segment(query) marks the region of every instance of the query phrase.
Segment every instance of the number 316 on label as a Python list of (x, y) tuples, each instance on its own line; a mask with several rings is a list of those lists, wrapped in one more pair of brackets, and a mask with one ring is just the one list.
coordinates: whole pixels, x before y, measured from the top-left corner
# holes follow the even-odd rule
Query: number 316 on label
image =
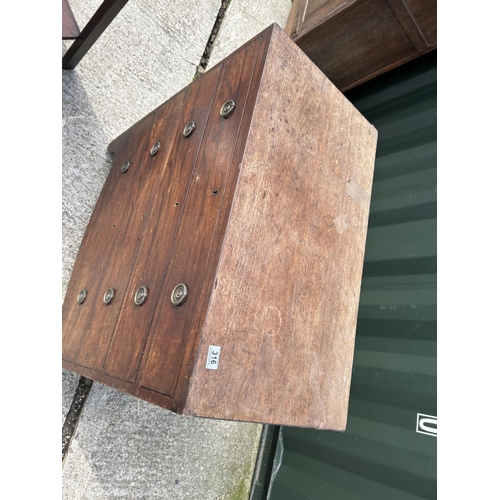
[(219, 346), (214, 346), (210, 345), (208, 351), (208, 355), (206, 365), (206, 369), (216, 370), (218, 369), (221, 347)]

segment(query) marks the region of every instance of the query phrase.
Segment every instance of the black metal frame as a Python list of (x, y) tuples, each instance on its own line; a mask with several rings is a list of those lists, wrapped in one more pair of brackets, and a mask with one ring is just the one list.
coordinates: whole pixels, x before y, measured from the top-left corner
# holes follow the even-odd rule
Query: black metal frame
[(62, 62), (62, 68), (66, 70), (74, 69), (87, 52), (92, 46), (129, 0), (104, 0), (99, 8), (84, 28), (63, 57)]

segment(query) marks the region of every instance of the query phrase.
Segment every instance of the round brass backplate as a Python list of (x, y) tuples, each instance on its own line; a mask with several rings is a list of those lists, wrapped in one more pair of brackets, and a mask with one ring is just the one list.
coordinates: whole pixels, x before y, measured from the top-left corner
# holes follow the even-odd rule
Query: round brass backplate
[(231, 114), (235, 108), (235, 104), (234, 100), (227, 100), (223, 105), (220, 111), (220, 115), (224, 117), (224, 118), (228, 118)]
[(196, 127), (196, 125), (194, 121), (191, 121), (187, 123), (183, 131), (183, 136), (187, 138), (188, 137), (193, 133)]
[(188, 290), (187, 286), (183, 283), (179, 283), (181, 284), (176, 285), (173, 290), (171, 296), (171, 301), (174, 306), (180, 306), (186, 299), (188, 294)]
[(109, 305), (112, 301), (114, 297), (115, 293), (115, 291), (113, 288), (109, 288), (105, 293), (103, 299), (103, 301), (105, 305)]
[(145, 301), (148, 295), (148, 288), (145, 286), (140, 286), (136, 291), (134, 298), (134, 303), (139, 306), (141, 306)]
[(80, 291), (77, 297), (77, 302), (78, 304), (82, 304), (85, 300), (87, 295), (87, 291), (88, 290), (84, 289)]

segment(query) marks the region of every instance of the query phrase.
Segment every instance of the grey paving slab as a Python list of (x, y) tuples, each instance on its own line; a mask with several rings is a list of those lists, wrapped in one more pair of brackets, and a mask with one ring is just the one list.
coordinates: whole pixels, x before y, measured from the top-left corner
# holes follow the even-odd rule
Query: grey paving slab
[(86, 499), (134, 499), (245, 500), (248, 496), (261, 430), (261, 425), (184, 417), (111, 389), (95, 382), (76, 430), (63, 471), (63, 498), (67, 500)]
[[(111, 165), (111, 158), (106, 151), (108, 143), (152, 110), (190, 83), (200, 60), (220, 6), (220, 0), (189, 1), (131, 0), (73, 71), (62, 71), (62, 188), (63, 272), (62, 293), (64, 297), (77, 253), (86, 227)], [(247, 498), (261, 430), (261, 425), (181, 417), (95, 382), (84, 408), (63, 467), (63, 499), (234, 499)], [(80, 27), (84, 26), (103, 0), (73, 0), (71, 4)], [(63, 370), (63, 420), (71, 402), (79, 377)], [(72, 42), (63, 42), (63, 52)], [(266, 8), (266, 2), (260, 1), (262, 8)]]
[(292, 6), (292, 0), (277, 0), (265, 2), (261, 1), (239, 0), (232, 0), (227, 10), (218, 35), (214, 45), (208, 67), (209, 68), (213, 66), (229, 55), (235, 50), (273, 23), (276, 23), (284, 29)]

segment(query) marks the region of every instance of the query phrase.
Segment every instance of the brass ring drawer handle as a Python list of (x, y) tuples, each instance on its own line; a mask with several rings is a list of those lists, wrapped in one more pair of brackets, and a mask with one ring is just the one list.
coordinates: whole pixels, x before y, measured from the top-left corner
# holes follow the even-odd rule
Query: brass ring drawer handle
[(183, 283), (179, 283), (181, 284), (176, 285), (173, 290), (171, 296), (171, 301), (174, 306), (180, 306), (186, 299), (188, 294), (188, 290), (187, 286)]
[(148, 288), (145, 286), (141, 286), (136, 290), (134, 298), (134, 303), (138, 306), (140, 306), (145, 302), (148, 295)]

